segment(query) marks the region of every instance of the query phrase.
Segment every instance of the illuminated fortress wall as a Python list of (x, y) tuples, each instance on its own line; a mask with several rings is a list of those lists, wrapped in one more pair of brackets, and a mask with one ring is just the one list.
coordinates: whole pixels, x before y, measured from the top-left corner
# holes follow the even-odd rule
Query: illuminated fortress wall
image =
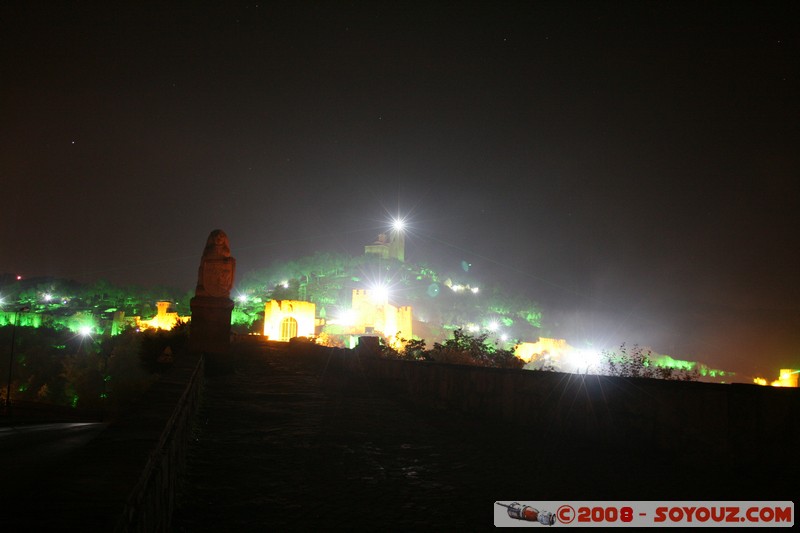
[[(569, 345), (565, 339), (557, 339), (540, 337), (536, 343), (526, 342), (519, 343), (515, 349), (515, 355), (526, 362), (525, 369), (537, 369), (546, 368), (558, 371), (577, 373), (600, 373), (603, 365), (603, 351), (591, 348), (577, 348)], [(723, 370), (711, 368), (701, 363), (674, 359), (667, 355), (654, 353), (647, 349), (646, 353), (652, 364), (659, 367), (690, 372), (695, 371), (701, 377), (711, 379), (728, 379), (735, 374)], [(766, 380), (756, 380), (757, 384), (766, 384)]]
[(13, 325), (15, 324), (19, 326), (25, 326), (37, 328), (43, 324), (42, 315), (37, 313), (23, 312), (18, 313), (14, 311), (9, 312), (0, 312), (0, 326)]
[(315, 304), (310, 302), (291, 300), (271, 300), (265, 304), (264, 323), (264, 336), (272, 340), (286, 341), (295, 337), (313, 337), (315, 333)]
[(534, 368), (549, 367), (556, 370), (581, 373), (598, 371), (600, 363), (600, 352), (590, 349), (578, 349), (568, 344), (565, 339), (540, 338), (536, 343), (525, 342), (518, 344), (515, 351), (515, 355), (527, 363), (526, 368)]
[(377, 328), (376, 323), (380, 322), (381, 326), (378, 330), (383, 331), (382, 326), (384, 321), (379, 315), (378, 309), (388, 304), (388, 297), (382, 297), (375, 292), (363, 289), (353, 289), (351, 306), (355, 315), (355, 327), (359, 330), (358, 333), (368, 332), (372, 329)]
[(388, 294), (364, 289), (354, 289), (352, 293), (352, 308), (355, 314), (355, 323), (351, 334), (361, 334), (380, 333), (393, 340), (398, 333), (400, 337), (410, 339), (412, 334), (412, 310), (411, 306), (396, 307), (388, 303)]
[(532, 360), (536, 360), (541, 357), (542, 358), (557, 360), (573, 348), (568, 345), (564, 339), (559, 339), (541, 338), (536, 342), (522, 342), (516, 346), (515, 355), (527, 363)]
[(397, 309), (397, 331), (399, 332), (398, 336), (408, 340), (412, 338), (412, 306), (402, 306)]
[[(17, 318), (15, 312), (0, 312), (0, 326), (14, 325), (16, 320), (16, 326), (37, 328), (41, 327), (66, 328), (76, 333), (87, 327), (94, 333), (102, 333), (107, 330), (110, 324), (112, 336), (118, 334), (124, 330), (127, 324), (123, 312), (115, 312), (112, 321), (102, 320), (90, 312), (79, 311), (67, 316), (56, 316), (50, 313), (28, 312), (19, 313)], [(134, 317), (129, 321), (135, 324), (134, 318), (139, 319)]]
[(758, 385), (769, 385), (776, 387), (783, 387), (798, 388), (799, 381), (797, 376), (800, 376), (800, 370), (794, 369), (780, 369), (779, 378), (769, 383), (765, 378), (758, 377), (753, 380), (754, 383)]

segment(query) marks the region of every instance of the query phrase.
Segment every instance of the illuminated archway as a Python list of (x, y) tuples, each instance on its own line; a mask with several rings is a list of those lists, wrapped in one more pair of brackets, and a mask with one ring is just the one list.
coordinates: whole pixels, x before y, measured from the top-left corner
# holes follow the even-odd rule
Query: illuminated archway
[(298, 325), (297, 320), (291, 317), (286, 317), (281, 321), (280, 328), (280, 341), (287, 341), (292, 338), (297, 337)]

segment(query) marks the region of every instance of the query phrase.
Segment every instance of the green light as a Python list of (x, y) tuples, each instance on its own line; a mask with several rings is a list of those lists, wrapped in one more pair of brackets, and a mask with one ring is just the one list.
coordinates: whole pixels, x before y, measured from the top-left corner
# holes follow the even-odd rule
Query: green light
[(666, 355), (654, 355), (655, 364), (660, 367), (669, 368), (680, 370), (693, 370), (697, 365), (697, 363), (683, 360), (678, 360)]

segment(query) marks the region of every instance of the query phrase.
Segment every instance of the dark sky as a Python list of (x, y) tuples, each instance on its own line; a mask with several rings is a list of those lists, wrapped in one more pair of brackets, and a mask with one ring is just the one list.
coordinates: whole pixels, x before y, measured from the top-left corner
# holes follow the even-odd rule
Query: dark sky
[(775, 378), (780, 367), (800, 368), (800, 222), (800, 13), (796, 2), (556, 2), (220, 2), (216, 8), (197, 7), (210, 2), (0, 2), (0, 228), (0, 272), (192, 287), (207, 234), (217, 227), (228, 232), (240, 275), (280, 259), (326, 250), (356, 255), (398, 212), (410, 219), (409, 260), (436, 253), (449, 260), (473, 262), (475, 274), (503, 280), (545, 305), (549, 327), (569, 340), (601, 343), (640, 342), (662, 352), (750, 375)]

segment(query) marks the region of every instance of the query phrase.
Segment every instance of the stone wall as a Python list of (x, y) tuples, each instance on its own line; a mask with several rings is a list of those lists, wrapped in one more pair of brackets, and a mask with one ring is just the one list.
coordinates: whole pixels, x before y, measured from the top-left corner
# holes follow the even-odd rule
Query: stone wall
[(412, 400), (436, 408), (454, 409), (479, 416), (531, 427), (545, 438), (576, 440), (603, 445), (630, 447), (646, 446), (654, 450), (727, 453), (733, 456), (748, 453), (790, 453), (800, 446), (800, 390), (735, 384), (730, 385), (519, 370), (487, 368), (359, 357), (354, 354), (352, 364), (387, 387), (394, 387), (406, 391)]
[[(115, 531), (138, 531), (142, 532), (159, 531), (169, 531), (175, 504), (175, 496), (178, 482), (185, 468), (187, 449), (190, 441), (192, 420), (199, 406), (203, 381), (204, 361), (202, 357), (195, 360), (193, 366), (173, 369), (171, 379), (164, 379), (154, 388), (174, 389), (166, 392), (168, 396), (175, 396), (175, 392), (181, 393), (175, 397), (174, 410), (166, 411), (168, 418), (162, 419), (163, 429), (157, 441), (153, 442), (153, 448), (137, 482), (132, 489), (116, 524)], [(158, 412), (166, 412), (161, 408)]]

